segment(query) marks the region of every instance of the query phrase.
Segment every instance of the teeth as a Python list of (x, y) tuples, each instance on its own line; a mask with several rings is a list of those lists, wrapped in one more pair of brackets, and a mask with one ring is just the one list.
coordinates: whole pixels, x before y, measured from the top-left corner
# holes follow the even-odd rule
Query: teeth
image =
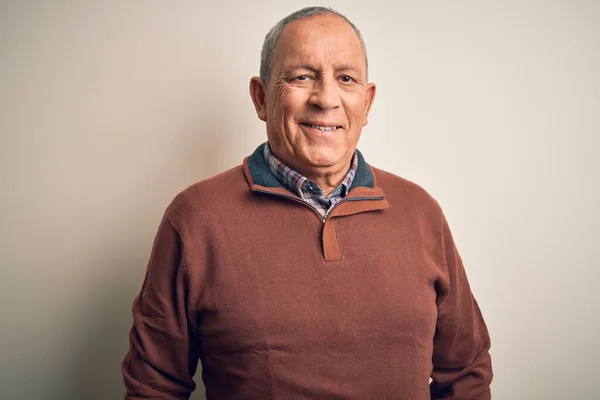
[(332, 126), (328, 127), (324, 126), (319, 126), (308, 123), (307, 125), (314, 128), (324, 131), (330, 131), (334, 130), (338, 128), (337, 126)]

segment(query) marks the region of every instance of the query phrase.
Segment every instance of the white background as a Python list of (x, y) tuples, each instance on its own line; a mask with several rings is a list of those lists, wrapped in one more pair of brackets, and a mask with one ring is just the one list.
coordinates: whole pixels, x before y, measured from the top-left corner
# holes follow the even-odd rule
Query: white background
[[(132, 301), (140, 288), (153, 237), (165, 207), (176, 193), (193, 183), (239, 163), (265, 139), (264, 124), (256, 118), (248, 93), (249, 78), (258, 74), (260, 45), (268, 29), (284, 16), (310, 3), (287, 1), (15, 1), (0, 2), (0, 364), (0, 399), (118, 399), (124, 394), (119, 365), (128, 347)], [(600, 240), (600, 161), (600, 1), (374, 1), (333, 1), (330, 5), (347, 15), (363, 31), (368, 49), (371, 80), (379, 85), (370, 121), (358, 145), (370, 163), (421, 184), (440, 202), (445, 211), (492, 336), (495, 399), (600, 399), (598, 388)], [(202, 399), (201, 386), (193, 398)]]

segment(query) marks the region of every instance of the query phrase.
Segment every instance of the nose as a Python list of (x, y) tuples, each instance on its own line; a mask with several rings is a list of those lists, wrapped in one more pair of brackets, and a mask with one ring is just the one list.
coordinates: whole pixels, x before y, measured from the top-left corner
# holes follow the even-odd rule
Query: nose
[(310, 104), (322, 110), (327, 110), (336, 108), (341, 105), (341, 99), (338, 85), (333, 78), (328, 76), (322, 76), (313, 87), (312, 93), (309, 99)]

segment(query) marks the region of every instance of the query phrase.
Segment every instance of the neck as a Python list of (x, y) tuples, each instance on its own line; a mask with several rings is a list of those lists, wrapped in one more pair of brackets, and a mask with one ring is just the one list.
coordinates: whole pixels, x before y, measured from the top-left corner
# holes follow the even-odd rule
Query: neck
[(329, 195), (343, 180), (346, 176), (350, 168), (350, 162), (344, 168), (338, 171), (332, 172), (320, 173), (312, 171), (305, 173), (298, 171), (312, 181), (319, 185), (325, 196)]
[(354, 154), (352, 152), (352, 156), (347, 160), (335, 166), (325, 167), (308, 167), (301, 165), (296, 165), (298, 163), (282, 161), (300, 174), (304, 176), (318, 185), (319, 185), (325, 196), (329, 195), (344, 179), (348, 173), (351, 167), (352, 158)]

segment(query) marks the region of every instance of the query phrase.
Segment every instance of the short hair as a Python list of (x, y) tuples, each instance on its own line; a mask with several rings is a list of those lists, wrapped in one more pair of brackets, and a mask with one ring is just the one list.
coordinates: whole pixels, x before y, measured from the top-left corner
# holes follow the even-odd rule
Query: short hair
[(359, 29), (345, 16), (339, 12), (329, 7), (312, 6), (301, 9), (289, 15), (278, 22), (267, 34), (264, 40), (261, 52), (260, 77), (267, 85), (270, 81), (272, 72), (272, 63), (276, 46), (280, 36), (285, 26), (292, 22), (297, 21), (311, 17), (321, 15), (335, 15), (345, 20), (353, 29), (359, 38), (365, 59), (366, 75), (368, 81), (368, 65), (366, 48), (363, 37)]

